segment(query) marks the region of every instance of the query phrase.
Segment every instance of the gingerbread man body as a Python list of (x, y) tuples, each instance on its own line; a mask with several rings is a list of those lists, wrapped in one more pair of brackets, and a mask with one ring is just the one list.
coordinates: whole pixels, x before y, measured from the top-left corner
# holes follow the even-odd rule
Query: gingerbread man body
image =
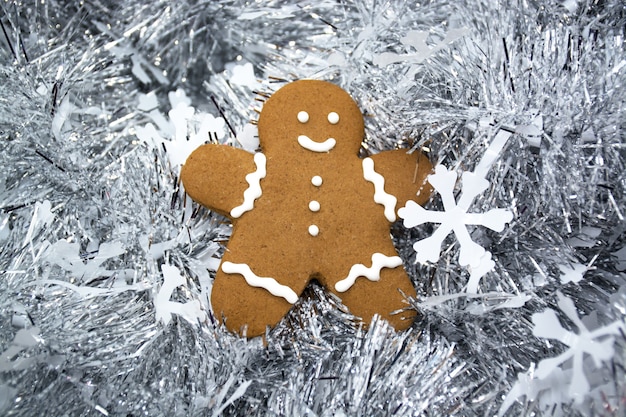
[(362, 114), (353, 99), (339, 87), (324, 81), (302, 80), (288, 84), (279, 90), (265, 103), (258, 122), (261, 153), (253, 154), (229, 146), (209, 144), (201, 146), (190, 155), (183, 168), (181, 178), (187, 193), (197, 202), (231, 218), (233, 222), (232, 236), (215, 279), (212, 295), (212, 305), (215, 316), (232, 331), (252, 337), (263, 334), (268, 326), (274, 327), (289, 310), (311, 280), (315, 279), (340, 298), (352, 313), (368, 324), (374, 314), (379, 314), (399, 330), (410, 326), (414, 313), (407, 309), (406, 297), (415, 296), (415, 291), (394, 248), (390, 235), (390, 224), (396, 220), (397, 211), (409, 198), (423, 204), (432, 192), (425, 179), (433, 168), (426, 157), (419, 153), (408, 154), (402, 150), (383, 152), (362, 160), (358, 155), (364, 133)]

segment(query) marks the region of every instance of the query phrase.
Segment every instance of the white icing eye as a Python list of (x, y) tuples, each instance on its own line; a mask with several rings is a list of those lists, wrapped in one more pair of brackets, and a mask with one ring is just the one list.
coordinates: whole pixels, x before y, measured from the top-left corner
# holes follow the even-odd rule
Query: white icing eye
[(339, 121), (339, 115), (335, 112), (330, 112), (327, 117), (329, 122), (329, 123), (333, 124), (333, 125), (338, 123)]
[(309, 118), (309, 114), (305, 111), (301, 111), (297, 114), (297, 118), (300, 123), (304, 123), (308, 122)]

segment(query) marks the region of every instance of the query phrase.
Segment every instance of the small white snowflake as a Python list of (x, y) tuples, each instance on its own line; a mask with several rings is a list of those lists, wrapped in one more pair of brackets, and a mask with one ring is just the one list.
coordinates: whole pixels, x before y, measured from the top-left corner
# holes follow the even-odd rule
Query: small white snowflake
[(560, 390), (554, 390), (553, 387), (565, 386), (571, 377), (571, 370), (563, 371), (559, 368), (548, 377), (544, 379), (538, 379), (533, 377), (534, 371), (534, 363), (528, 372), (518, 374), (518, 378), (506, 396), (499, 410), (498, 416), (503, 416), (510, 407), (520, 398), (525, 397), (527, 402), (533, 402), (537, 400), (540, 410), (551, 410), (550, 415), (556, 417), (562, 415), (562, 410), (558, 406), (569, 401), (567, 394)]
[(88, 283), (97, 278), (102, 277), (108, 277), (114, 275), (117, 271), (113, 270), (109, 270), (102, 266), (108, 259), (115, 258), (125, 253), (124, 247), (122, 243), (117, 241), (109, 242), (104, 242), (98, 245), (93, 246), (98, 248), (82, 254), (79, 242), (68, 242), (67, 240), (61, 239), (49, 247), (44, 254), (44, 259), (59, 266), (76, 278), (81, 282)]
[(231, 76), (229, 80), (230, 83), (235, 85), (244, 86), (253, 89), (258, 87), (260, 83), (256, 78), (254, 73), (254, 69), (252, 64), (248, 62), (243, 64), (235, 64), (231, 66), (230, 70)]
[(15, 336), (13, 340), (6, 350), (0, 354), (0, 372), (6, 372), (26, 369), (41, 359), (43, 359), (43, 356), (34, 356), (22, 354), (25, 351), (36, 346), (42, 342), (38, 326), (24, 329), (20, 329)]
[[(489, 183), (485, 178), (489, 170), (499, 156), (514, 130), (502, 128), (498, 130), (473, 172), (462, 172), (461, 194), (457, 202), (454, 195), (455, 186), (458, 179), (457, 173), (439, 164), (435, 169), (435, 173), (428, 177), (428, 181), (440, 195), (444, 206), (444, 211), (436, 211), (426, 210), (410, 199), (398, 212), (399, 216), (404, 219), (404, 227), (413, 227), (426, 223), (439, 223), (440, 225), (430, 237), (416, 242), (413, 246), (416, 252), (416, 262), (438, 262), (444, 239), (453, 231), (460, 244), (459, 265), (468, 267), (470, 271), (470, 278), (465, 290), (472, 295), (477, 293), (480, 279), (495, 267), (491, 253), (472, 240), (467, 226), (474, 225), (484, 226), (498, 232), (502, 231), (506, 223), (512, 221), (513, 215), (509, 210), (497, 208), (483, 213), (467, 213), (475, 198), (489, 187)], [(480, 123), (486, 126), (491, 124), (487, 119)]]
[[(457, 28), (455, 29), (450, 29), (439, 42), (433, 44), (428, 40), (432, 35), (430, 31), (413, 30), (408, 32), (405, 36), (401, 38), (401, 42), (409, 52), (400, 54), (389, 52), (383, 52), (375, 55), (373, 60), (374, 64), (382, 68), (395, 63), (407, 62), (413, 65), (420, 64), (437, 52), (447, 47), (451, 44), (469, 33), (468, 28)], [(370, 27), (365, 29), (360, 36), (361, 38), (368, 37), (375, 33), (373, 28)]]
[(156, 296), (154, 302), (157, 320), (162, 321), (165, 325), (170, 322), (173, 314), (179, 315), (190, 323), (195, 324), (205, 321), (206, 315), (199, 300), (194, 300), (184, 303), (170, 301), (173, 291), (177, 288), (185, 285), (185, 280), (176, 266), (165, 264), (161, 267), (163, 274), (164, 282)]

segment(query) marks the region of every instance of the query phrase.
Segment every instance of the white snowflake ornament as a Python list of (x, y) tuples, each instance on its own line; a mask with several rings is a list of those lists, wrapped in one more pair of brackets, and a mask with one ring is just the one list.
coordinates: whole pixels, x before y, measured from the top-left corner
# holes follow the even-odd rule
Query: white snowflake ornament
[(590, 331), (578, 316), (573, 301), (558, 293), (558, 305), (561, 310), (578, 329), (578, 334), (563, 328), (554, 310), (549, 309), (533, 315), (532, 320), (534, 325), (533, 335), (540, 338), (557, 340), (568, 346), (567, 350), (556, 357), (544, 359), (538, 364), (535, 374), (537, 378), (544, 379), (548, 377), (567, 361), (572, 358), (572, 377), (568, 390), (568, 394), (576, 403), (580, 404), (585, 396), (589, 391), (590, 387), (584, 372), (583, 361), (585, 355), (591, 356), (597, 369), (602, 366), (602, 362), (610, 360), (614, 354), (613, 344), (615, 340), (613, 336), (618, 335), (624, 328), (624, 322), (616, 321), (606, 326)]
[(158, 102), (156, 96), (153, 92), (143, 95), (139, 95), (138, 109), (144, 111), (152, 121), (135, 127), (135, 135), (142, 141), (155, 148), (165, 148), (171, 166), (175, 171), (179, 170), (193, 150), (205, 143), (222, 139), (226, 133), (226, 123), (222, 117), (216, 117), (208, 113), (198, 112), (191, 104), (191, 100), (181, 88), (168, 93), (168, 97), (171, 107), (166, 116), (158, 110)]
[(513, 217), (510, 211), (503, 209), (493, 209), (483, 213), (468, 213), (471, 204), (476, 197), (488, 188), (490, 182), (472, 172), (464, 172), (462, 176), (462, 193), (457, 202), (454, 197), (454, 189), (457, 178), (457, 173), (439, 164), (435, 169), (435, 173), (429, 176), (428, 181), (440, 195), (445, 211), (432, 211), (423, 208), (413, 201), (408, 201), (405, 207), (399, 210), (399, 216), (404, 219), (404, 227), (413, 227), (426, 223), (439, 223), (440, 225), (430, 237), (416, 242), (413, 246), (416, 252), (416, 260), (423, 263), (428, 262), (438, 262), (443, 241), (453, 231), (460, 244), (459, 265), (482, 270), (481, 265), (482, 260), (491, 261), (491, 255), (486, 255), (486, 250), (481, 246), (472, 240), (467, 225), (480, 225), (501, 233), (507, 223), (511, 221)]
[(247, 87), (251, 89), (258, 87), (259, 83), (255, 76), (254, 71), (253, 65), (249, 62), (240, 65), (238, 64), (232, 66), (231, 71), (231, 76), (229, 80), (231, 84)]
[(185, 280), (177, 267), (167, 264), (163, 264), (161, 268), (163, 273), (164, 281), (154, 300), (155, 311), (157, 320), (162, 322), (167, 325), (171, 320), (174, 314), (179, 315), (193, 325), (206, 320), (206, 314), (200, 301), (196, 299), (183, 303), (172, 301), (170, 299), (175, 289), (185, 285)]
[(555, 311), (551, 309), (532, 315), (533, 335), (539, 338), (556, 340), (568, 347), (564, 352), (557, 356), (541, 360), (536, 367), (533, 363), (525, 373), (518, 374), (518, 379), (506, 396), (497, 415), (503, 416), (516, 401), (523, 397), (528, 401), (538, 401), (542, 410), (558, 410), (562, 404), (569, 404), (573, 401), (575, 405), (581, 406), (586, 398), (598, 398), (598, 392), (602, 392), (603, 385), (595, 381), (594, 390), (590, 390), (590, 384), (588, 380), (594, 374), (586, 375), (585, 370), (589, 371), (591, 368), (587, 359), (591, 358), (596, 369), (600, 369), (604, 362), (610, 361), (615, 354), (614, 348), (615, 336), (622, 334), (626, 326), (624, 320), (617, 320), (607, 325), (590, 330), (579, 317), (573, 301), (562, 294), (557, 292), (559, 308), (578, 330), (577, 333), (564, 328)]
[(416, 262), (435, 262), (439, 260), (443, 241), (453, 231), (460, 244), (459, 264), (470, 269), (471, 276), (466, 291), (470, 293), (476, 293), (480, 278), (493, 269), (495, 264), (490, 253), (481, 246), (472, 240), (467, 226), (483, 226), (500, 233), (504, 229), (505, 225), (512, 220), (513, 214), (509, 210), (498, 208), (481, 213), (472, 213), (468, 212), (475, 198), (489, 187), (489, 181), (485, 179), (486, 174), (499, 155), (510, 135), (508, 131), (500, 131), (486, 151), (474, 172), (463, 172), (461, 179), (462, 191), (457, 201), (453, 193), (458, 177), (457, 173), (441, 165), (435, 166), (435, 173), (428, 176), (428, 181), (441, 196), (444, 211), (434, 211), (425, 209), (410, 199), (398, 212), (405, 227), (414, 227), (426, 223), (436, 223), (441, 224), (431, 236), (414, 243), (413, 247), (416, 252)]
[(559, 368), (545, 379), (539, 379), (534, 377), (534, 363), (527, 372), (518, 374), (518, 378), (506, 396), (499, 410), (498, 416), (502, 417), (517, 400), (525, 397), (527, 402), (531, 402), (538, 401), (540, 410), (550, 410), (550, 415), (555, 417), (563, 415), (562, 410), (556, 405), (567, 403), (569, 400), (566, 393), (561, 390), (554, 390), (553, 387), (565, 386), (571, 377), (571, 371), (564, 371)]

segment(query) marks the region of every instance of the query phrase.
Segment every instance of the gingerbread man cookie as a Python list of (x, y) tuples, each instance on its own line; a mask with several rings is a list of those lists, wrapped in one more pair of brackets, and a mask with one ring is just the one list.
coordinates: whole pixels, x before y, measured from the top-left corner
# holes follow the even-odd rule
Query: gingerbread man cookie
[(197, 202), (230, 218), (233, 223), (232, 235), (215, 278), (211, 299), (214, 315), (232, 331), (252, 337), (263, 334), (268, 326), (274, 327), (290, 309), (311, 280), (316, 280), (341, 299), (351, 312), (368, 324), (377, 313), (398, 329), (406, 329), (412, 322), (415, 312), (407, 309), (406, 297), (415, 295), (415, 291), (392, 242), (389, 225), (396, 220), (397, 210), (411, 199), (423, 205), (432, 192), (426, 178), (433, 168), (427, 158), (419, 152), (409, 154), (404, 150), (386, 151), (361, 160), (358, 155), (364, 135), (363, 117), (357, 105), (345, 91), (331, 83), (314, 80), (302, 80), (287, 84), (272, 95), (264, 105), (258, 123), (261, 153), (252, 154), (230, 146), (211, 144), (201, 146), (190, 155), (182, 169), (181, 178), (187, 193)]

